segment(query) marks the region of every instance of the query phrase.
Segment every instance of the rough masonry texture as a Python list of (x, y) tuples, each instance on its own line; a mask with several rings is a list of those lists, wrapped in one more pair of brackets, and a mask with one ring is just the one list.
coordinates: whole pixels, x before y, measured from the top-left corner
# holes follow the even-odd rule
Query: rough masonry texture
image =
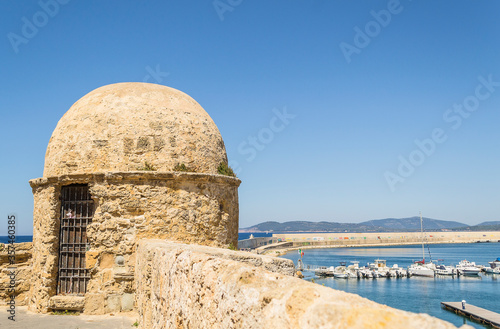
[(56, 176), (69, 174), (117, 171), (135, 171), (147, 162), (161, 172), (171, 171), (178, 164), (184, 163), (187, 167), (199, 173), (217, 174), (217, 166), (222, 162), (228, 162), (223, 140), (217, 127), (205, 110), (193, 99), (181, 91), (164, 86), (146, 83), (119, 83), (101, 87), (89, 93), (76, 102), (64, 115), (56, 126), (47, 148), (44, 177)]
[(26, 305), (28, 300), (28, 294), (30, 287), (30, 283), (32, 272), (32, 252), (33, 244), (26, 242), (22, 243), (14, 243), (15, 255), (15, 264), (11, 265), (9, 260), (8, 245), (0, 243), (0, 304), (5, 304), (10, 298), (11, 294), (8, 289), (11, 287), (9, 274), (10, 274), (12, 267), (16, 273), (15, 286), (15, 299), (16, 305)]
[[(198, 103), (182, 92), (165, 86), (143, 83), (122, 83), (98, 88), (75, 103), (59, 122), (50, 140), (46, 154), (44, 176), (30, 181), (34, 197), (33, 274), (29, 297), (29, 305), (32, 310), (44, 312), (54, 309), (81, 309), (90, 315), (134, 309), (135, 291), (134, 279), (137, 243), (142, 238), (155, 238), (220, 247), (237, 246), (238, 232), (238, 187), (241, 182), (238, 178), (216, 174), (220, 162), (228, 163), (222, 138), (214, 122)], [(77, 243), (84, 241), (83, 257), (79, 254), (68, 261), (60, 257), (62, 223), (74, 223), (79, 227), (66, 229), (67, 237)], [(93, 209), (78, 213), (79, 202), (65, 203), (62, 188), (83, 185), (92, 197), (90, 201)], [(60, 265), (72, 267), (84, 267), (88, 278), (85, 293), (73, 293), (73, 274), (58, 274)], [(71, 288), (58, 293), (61, 276)], [(87, 217), (88, 212), (93, 215), (89, 224), (81, 224), (79, 218)], [(184, 164), (190, 172), (175, 171), (178, 164)]]
[[(140, 242), (137, 254), (137, 268), (135, 273), (137, 284), (137, 300), (141, 328), (282, 328), (341, 328), (360, 329), (371, 328), (446, 329), (457, 328), (451, 324), (424, 314), (415, 314), (391, 308), (371, 301), (356, 295), (335, 290), (302, 280), (289, 275), (287, 263), (274, 262), (272, 257), (264, 256), (260, 262), (252, 258), (249, 253), (228, 251), (214, 252), (214, 248), (198, 246), (187, 246), (179, 243), (145, 240)], [(468, 325), (461, 328), (473, 328)]]

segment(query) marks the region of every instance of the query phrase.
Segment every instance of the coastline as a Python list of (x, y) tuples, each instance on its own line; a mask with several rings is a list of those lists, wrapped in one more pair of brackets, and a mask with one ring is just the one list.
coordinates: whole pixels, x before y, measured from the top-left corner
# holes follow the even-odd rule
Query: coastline
[(277, 238), (280, 242), (274, 244), (270, 244), (256, 248), (256, 252), (276, 256), (281, 256), (290, 251), (301, 249), (347, 248), (364, 247), (393, 246), (418, 245), (423, 243), (428, 244), (479, 243), (493, 243), (500, 242), (500, 231), (489, 231), (487, 232), (408, 232), (376, 233), (305, 233), (283, 234), (273, 234), (273, 238)]

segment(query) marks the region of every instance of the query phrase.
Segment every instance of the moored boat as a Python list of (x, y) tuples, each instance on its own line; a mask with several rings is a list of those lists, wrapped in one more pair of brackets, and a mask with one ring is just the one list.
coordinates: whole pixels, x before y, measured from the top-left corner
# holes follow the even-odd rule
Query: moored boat
[(346, 279), (348, 278), (348, 274), (344, 271), (345, 272), (334, 272), (333, 274), (336, 279)]
[(412, 276), (435, 277), (434, 276), (434, 272), (435, 264), (431, 263), (427, 264), (423, 264), (419, 262), (412, 264), (408, 269), (408, 273)]
[(484, 267), (483, 269), (486, 273), (491, 274), (500, 274), (500, 267), (494, 267), (496, 268), (488, 267)]
[(439, 265), (438, 265), (435, 270), (435, 272), (437, 275), (441, 275), (450, 276), (456, 275), (456, 269), (451, 266)]
[(420, 219), (422, 239), (422, 260), (416, 262), (409, 267), (408, 268), (408, 274), (412, 276), (416, 276), (433, 277), (434, 275), (435, 264), (431, 262), (427, 264), (426, 265), (425, 256), (424, 238), (423, 233), (423, 222), (421, 212), (420, 215)]
[(333, 271), (333, 276), (336, 278), (340, 278), (344, 279), (348, 278), (348, 274), (346, 272), (346, 262), (340, 262), (340, 266), (335, 267), (335, 268)]
[(471, 276), (473, 275), (476, 276), (481, 272), (481, 268), (477, 266), (476, 266), (475, 262), (470, 262), (466, 260), (462, 260), (456, 267), (459, 274)]
[(327, 274), (329, 270), (326, 266), (322, 266), (314, 270), (315, 275), (318, 276), (327, 276)]
[(495, 261), (489, 262), (490, 266), (492, 269), (496, 268), (500, 268), (500, 258), (497, 258)]

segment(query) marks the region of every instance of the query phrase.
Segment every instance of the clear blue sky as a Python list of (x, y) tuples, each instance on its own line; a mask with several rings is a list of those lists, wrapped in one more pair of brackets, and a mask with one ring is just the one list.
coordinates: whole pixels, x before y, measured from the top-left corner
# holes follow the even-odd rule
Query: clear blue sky
[[(233, 0), (207, 1), (61, 1), (56, 8), (53, 0), (31, 1), (0, 2), (1, 89), (0, 171), (2, 176), (0, 194), (0, 234), (5, 232), (7, 213), (18, 213), (19, 219), (18, 234), (31, 234), (33, 201), (28, 180), (42, 176), (46, 145), (58, 120), (73, 103), (91, 90), (110, 83), (145, 80), (170, 86), (189, 94), (200, 103), (216, 122), (224, 138), (230, 162), (243, 182), (240, 188), (240, 228), (269, 220), (283, 221), (294, 220), (357, 222), (378, 218), (415, 216), (421, 210), (425, 217), (460, 221), (470, 224), (500, 219), (500, 128), (500, 3), (495, 1), (338, 1)], [(422, 152), (414, 140), (424, 143)]]

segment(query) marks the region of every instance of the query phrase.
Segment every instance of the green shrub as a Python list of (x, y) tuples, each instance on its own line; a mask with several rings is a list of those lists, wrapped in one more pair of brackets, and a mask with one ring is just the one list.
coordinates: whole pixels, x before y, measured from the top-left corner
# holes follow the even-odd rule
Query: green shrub
[(220, 175), (224, 175), (233, 177), (237, 177), (236, 176), (231, 167), (227, 166), (229, 165), (224, 162), (221, 162), (218, 167), (217, 170)]
[(193, 172), (195, 171), (188, 167), (183, 163), (179, 164), (179, 162), (173, 169), (173, 171), (182, 172)]
[(81, 314), (77, 311), (63, 310), (55, 310), (50, 314), (55, 315), (72, 315), (77, 316)]
[(146, 161), (144, 162), (144, 167), (138, 167), (137, 170), (146, 171), (155, 171), (157, 170), (153, 165)]
[(228, 248), (228, 249), (237, 251), (238, 250), (237, 247), (232, 243), (234, 242), (231, 242)]

